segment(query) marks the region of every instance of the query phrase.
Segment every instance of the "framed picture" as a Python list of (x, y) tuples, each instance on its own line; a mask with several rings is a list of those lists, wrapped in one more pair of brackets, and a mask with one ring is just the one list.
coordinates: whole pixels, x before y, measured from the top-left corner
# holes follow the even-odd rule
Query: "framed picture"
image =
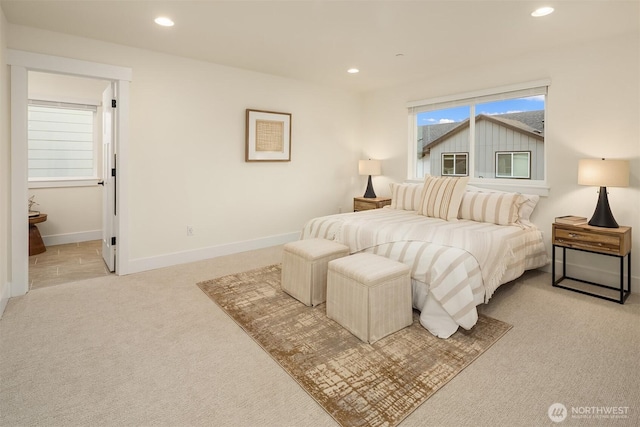
[(291, 161), (291, 121), (292, 115), (289, 113), (284, 113), (246, 109), (246, 150), (245, 159), (247, 162), (258, 161)]

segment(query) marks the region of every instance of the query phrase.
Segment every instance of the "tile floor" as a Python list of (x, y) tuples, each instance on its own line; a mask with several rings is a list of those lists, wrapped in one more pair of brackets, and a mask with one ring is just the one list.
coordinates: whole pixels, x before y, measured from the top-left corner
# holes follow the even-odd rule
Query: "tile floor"
[(112, 274), (108, 270), (102, 258), (101, 251), (101, 240), (91, 241), (51, 246), (43, 253), (29, 257), (29, 272), (30, 290), (86, 279)]

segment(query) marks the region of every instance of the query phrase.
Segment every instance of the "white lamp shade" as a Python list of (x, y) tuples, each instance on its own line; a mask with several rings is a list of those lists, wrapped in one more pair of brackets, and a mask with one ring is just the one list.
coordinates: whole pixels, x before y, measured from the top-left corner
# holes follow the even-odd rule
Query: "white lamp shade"
[(586, 159), (579, 160), (578, 173), (578, 184), (583, 185), (603, 187), (627, 187), (629, 184), (629, 162), (625, 160)]
[(359, 160), (359, 175), (371, 175), (375, 176), (381, 174), (381, 160)]

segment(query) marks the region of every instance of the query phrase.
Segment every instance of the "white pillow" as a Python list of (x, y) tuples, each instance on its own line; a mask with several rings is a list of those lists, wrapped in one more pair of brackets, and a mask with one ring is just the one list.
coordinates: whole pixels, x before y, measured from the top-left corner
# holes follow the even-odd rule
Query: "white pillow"
[(485, 189), (477, 187), (468, 184), (466, 190), (470, 192), (500, 193), (511, 194), (520, 194), (524, 199), (518, 210), (518, 218), (517, 223), (526, 227), (534, 227), (534, 224), (530, 222), (530, 217), (540, 199), (540, 196), (531, 194), (513, 193), (506, 192), (498, 190)]
[(423, 184), (402, 183), (404, 184), (391, 183), (390, 186), (391, 190), (392, 200), (390, 207), (394, 209), (415, 211), (419, 208), (422, 195)]
[(518, 211), (525, 199), (519, 194), (513, 193), (483, 192), (465, 191), (460, 206), (458, 218), (491, 223), (499, 225), (516, 225), (518, 218)]
[(435, 177), (428, 175), (425, 178), (421, 201), (419, 206), (418, 213), (429, 217), (433, 217), (448, 220), (457, 220), (458, 213), (462, 197), (465, 192), (466, 185), (469, 179), (468, 177)]
[(520, 194), (525, 199), (520, 207), (518, 215), (519, 215), (518, 223), (527, 227), (532, 227), (535, 225), (530, 221), (530, 217), (533, 211), (540, 199), (539, 195)]

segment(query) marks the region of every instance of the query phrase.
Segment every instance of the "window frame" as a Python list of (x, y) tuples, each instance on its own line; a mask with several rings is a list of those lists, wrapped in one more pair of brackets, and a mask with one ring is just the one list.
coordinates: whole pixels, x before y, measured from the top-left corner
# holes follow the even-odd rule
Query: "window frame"
[(550, 78), (486, 89), (470, 92), (408, 102), (406, 105), (408, 109), (408, 157), (407, 182), (422, 182), (423, 178), (416, 177), (417, 161), (418, 144), (417, 137), (417, 119), (418, 113), (443, 109), (464, 105), (469, 105), (471, 109), (470, 116), (476, 118), (475, 106), (482, 103), (522, 97), (541, 95), (545, 95), (545, 129), (544, 142), (545, 146), (543, 158), (544, 166), (543, 179), (497, 178), (483, 178), (475, 177), (475, 120), (470, 121), (469, 131), (470, 135), (468, 175), (470, 184), (484, 188), (549, 196), (549, 188), (547, 179), (549, 168), (549, 140), (548, 107), (551, 82)]
[[(89, 110), (93, 112), (93, 127), (92, 131), (93, 147), (93, 176), (73, 177), (27, 177), (27, 182), (28, 188), (43, 188), (76, 187), (93, 186), (97, 185), (100, 180), (100, 159), (102, 154), (101, 150), (100, 131), (101, 126), (100, 115), (101, 101), (86, 99), (76, 99), (60, 97), (38, 96), (30, 96), (26, 105)], [(29, 144), (28, 138), (26, 143)]]
[[(454, 176), (452, 177), (468, 176), (469, 168), (469, 159), (468, 152), (442, 152), (441, 155), (441, 176)], [(444, 165), (444, 160), (445, 156), (453, 156), (454, 172), (453, 174), (445, 174), (444, 171), (445, 170)], [(465, 160), (465, 173), (457, 173), (457, 156), (464, 156)]]
[[(498, 179), (531, 179), (531, 151), (495, 151), (495, 177)], [(514, 176), (513, 173), (513, 162), (514, 154), (527, 154), (527, 176)], [(511, 160), (511, 175), (500, 175), (498, 171), (499, 164), (498, 159), (499, 155), (504, 155), (506, 154), (510, 154)]]

